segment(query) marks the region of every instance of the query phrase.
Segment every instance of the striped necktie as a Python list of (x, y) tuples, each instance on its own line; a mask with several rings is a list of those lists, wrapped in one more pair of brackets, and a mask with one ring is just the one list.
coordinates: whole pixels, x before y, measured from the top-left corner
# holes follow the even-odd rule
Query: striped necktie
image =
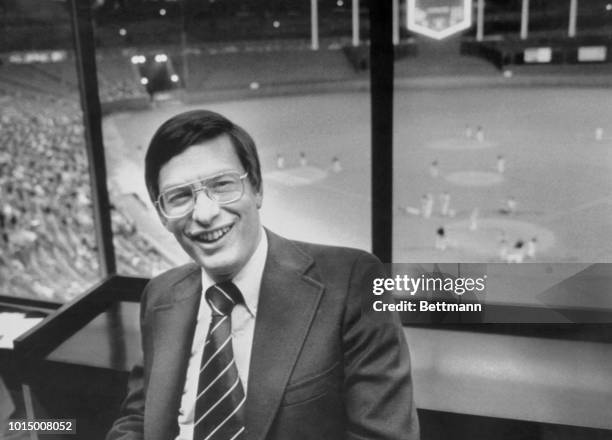
[(245, 303), (240, 291), (232, 282), (224, 282), (213, 286), (206, 290), (205, 296), (210, 306), (212, 313), (212, 319), (204, 347), (198, 384), (194, 423), (194, 440), (236, 440), (244, 438), (244, 405), (246, 397), (242, 384), (239, 377), (233, 354), (231, 331), (231, 311), (236, 304)]

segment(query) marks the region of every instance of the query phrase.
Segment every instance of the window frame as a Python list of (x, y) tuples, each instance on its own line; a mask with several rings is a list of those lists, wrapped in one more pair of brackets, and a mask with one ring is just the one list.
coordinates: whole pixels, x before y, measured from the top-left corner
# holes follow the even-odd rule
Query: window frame
[[(391, 2), (369, 1), (370, 39), (371, 153), (371, 212), (372, 252), (384, 263), (392, 263), (393, 233), (393, 135), (394, 51), (392, 26), (393, 16), (393, 6)], [(101, 284), (117, 276), (116, 259), (110, 213), (110, 204), (107, 186), (105, 155), (102, 134), (102, 114), (98, 89), (92, 9), (90, 2), (69, 1), (69, 6), (74, 43), (77, 72), (91, 184), (95, 231), (98, 248)], [(474, 331), (508, 332), (510, 327), (520, 326), (479, 324), (475, 326), (462, 324), (452, 328)], [(506, 307), (508, 311), (520, 309), (527, 313), (534, 308), (510, 305), (495, 305), (496, 309)], [(27, 307), (30, 300), (11, 299), (3, 302)], [(450, 324), (438, 323), (431, 326), (443, 328)], [(50, 303), (50, 310), (56, 309), (59, 304)]]

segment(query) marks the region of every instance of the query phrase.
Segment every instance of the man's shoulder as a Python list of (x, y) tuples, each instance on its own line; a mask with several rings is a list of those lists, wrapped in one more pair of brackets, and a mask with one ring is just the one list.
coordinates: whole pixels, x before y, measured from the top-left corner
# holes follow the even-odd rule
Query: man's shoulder
[(316, 264), (332, 263), (335, 264), (351, 264), (357, 261), (380, 263), (377, 257), (369, 252), (360, 249), (342, 246), (330, 245), (288, 239), (275, 234), (268, 230), (268, 238), (273, 244), (270, 249), (276, 249), (289, 246), (295, 249), (300, 253), (307, 257), (312, 258)]
[(199, 271), (200, 267), (196, 263), (192, 262), (188, 262), (188, 263), (168, 269), (168, 270), (159, 274), (152, 278), (152, 281), (161, 282), (177, 282), (193, 274), (194, 271)]
[(355, 248), (340, 246), (329, 245), (300, 241), (290, 240), (292, 244), (306, 254), (311, 256), (315, 261), (328, 260), (332, 261), (353, 262), (361, 259), (378, 261), (376, 257), (367, 251)]
[(199, 276), (200, 270), (199, 266), (194, 263), (188, 263), (186, 264), (172, 268), (152, 278), (145, 288), (146, 298), (148, 304), (159, 304), (172, 299), (172, 293), (176, 285), (188, 279), (193, 278), (193, 282), (197, 282), (200, 280)]
[(373, 298), (371, 294), (374, 279), (386, 276), (388, 270), (375, 255), (364, 250), (349, 247), (325, 245), (307, 242), (288, 240), (290, 245), (309, 257), (313, 262), (305, 274), (308, 277), (324, 286), (326, 298), (333, 303), (340, 301), (345, 304), (351, 304), (359, 309), (365, 299)]

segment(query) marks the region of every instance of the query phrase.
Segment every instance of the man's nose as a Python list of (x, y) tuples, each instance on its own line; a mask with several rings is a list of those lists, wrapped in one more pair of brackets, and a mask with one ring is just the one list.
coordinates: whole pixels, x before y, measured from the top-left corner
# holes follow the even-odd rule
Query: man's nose
[(210, 199), (204, 190), (199, 190), (195, 195), (195, 202), (193, 211), (192, 215), (194, 220), (199, 223), (206, 224), (210, 224), (219, 213), (220, 209), (218, 202)]

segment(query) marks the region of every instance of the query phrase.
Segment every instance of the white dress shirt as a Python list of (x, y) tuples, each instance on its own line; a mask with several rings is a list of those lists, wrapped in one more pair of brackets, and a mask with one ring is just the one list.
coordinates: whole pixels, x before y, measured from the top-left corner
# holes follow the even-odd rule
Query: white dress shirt
[[(245, 304), (235, 306), (231, 314), (233, 352), (239, 376), (246, 395), (249, 368), (256, 316), (261, 284), (268, 248), (268, 243), (266, 235), (262, 228), (260, 241), (255, 251), (247, 263), (232, 281), (240, 290), (245, 300)], [(202, 268), (202, 295), (199, 308), (193, 343), (188, 365), (185, 384), (182, 396), (178, 419), (179, 427), (179, 434), (175, 440), (193, 440), (193, 426), (200, 365), (203, 352), (203, 345), (206, 338), (211, 320), (211, 310), (204, 296), (206, 290), (215, 283)]]

